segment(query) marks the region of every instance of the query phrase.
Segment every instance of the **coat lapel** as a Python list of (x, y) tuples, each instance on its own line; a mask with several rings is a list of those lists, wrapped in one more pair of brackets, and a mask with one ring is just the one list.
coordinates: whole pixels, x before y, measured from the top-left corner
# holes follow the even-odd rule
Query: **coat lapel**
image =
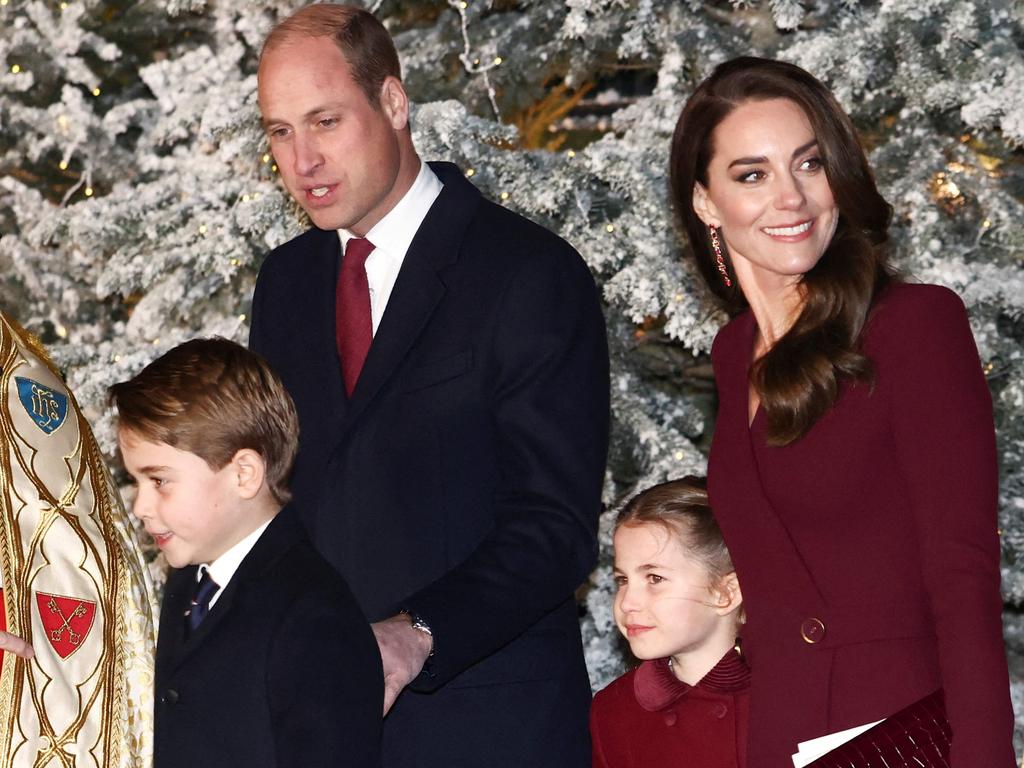
[(447, 290), (441, 275), (443, 269), (456, 261), (464, 234), (480, 202), (480, 194), (453, 164), (432, 162), (431, 167), (445, 185), (417, 232), (404, 259), (397, 280), (352, 396), (343, 424), (343, 429), (347, 429), (373, 399), (405, 358)]
[[(800, 637), (805, 620), (818, 618), (828, 627), (829, 617), (826, 601), (791, 533), (765, 491), (753, 440), (763, 439), (760, 430), (748, 426), (749, 369), (755, 326), (752, 315), (746, 316), (739, 331), (741, 353), (718, 369), (720, 402), (719, 423), (716, 427), (708, 473), (712, 507), (731, 510), (719, 519), (741, 580), (741, 588), (748, 599), (748, 625), (743, 637), (749, 640), (757, 706), (765, 706), (765, 699), (784, 682), (770, 678), (773, 672), (787, 678), (812, 680), (801, 690), (806, 703), (800, 710), (803, 721), (791, 723), (793, 732), (806, 739), (826, 734), (830, 707), (828, 685), (832, 656), (829, 643), (811, 644)], [(758, 672), (758, 648), (762, 643), (775, 657)], [(759, 732), (759, 724), (751, 723), (752, 734)], [(758, 744), (768, 736), (757, 734)]]
[(202, 645), (204, 639), (213, 632), (225, 616), (229, 614), (239, 589), (241, 573), (236, 573), (229, 583), (222, 590), (216, 601), (200, 625), (189, 634), (182, 647), (182, 659)]
[[(341, 251), (340, 241), (336, 231), (314, 230), (315, 236), (309, 268), (312, 274), (302, 275), (303, 285), (309, 286), (317, 293), (309, 296), (309, 306), (314, 314), (310, 319), (306, 334), (297, 336), (296, 343), (308, 347), (310, 366), (307, 374), (323, 384), (322, 391), (325, 402), (320, 412), (328, 414), (339, 424), (348, 409), (348, 399), (345, 394), (342, 371), (337, 352), (336, 333), (336, 287)], [(314, 329), (328, 329), (325, 334)]]
[(165, 594), (161, 608), (160, 627), (156, 657), (156, 668), (160, 678), (176, 668), (182, 655), (185, 638), (185, 624), (184, 613), (196, 584), (196, 566), (191, 566), (171, 573), (165, 587)]
[(195, 589), (197, 566), (190, 566), (174, 575), (173, 582), (167, 582), (169, 591), (162, 610), (168, 614), (161, 619), (161, 633), (157, 654), (158, 666), (167, 670), (169, 675), (188, 659), (230, 614), (239, 596), (252, 587), (252, 583), (263, 577), (268, 569), (295, 544), (305, 538), (305, 533), (291, 508), (284, 508), (275, 518), (256, 542), (201, 624), (186, 639), (184, 613)]
[[(719, 412), (727, 414), (730, 420), (724, 431), (735, 438), (721, 442), (720, 468), (728, 475), (728, 484), (743, 501), (750, 519), (745, 521), (749, 536), (750, 526), (755, 526), (759, 534), (753, 539), (773, 543), (770, 553), (763, 552), (759, 558), (769, 556), (779, 561), (773, 565), (773, 570), (787, 574), (799, 587), (804, 597), (818, 607), (824, 606), (824, 599), (786, 524), (774, 507), (765, 490), (754, 442), (762, 438), (760, 427), (764, 417), (763, 409), (759, 409), (753, 425), (749, 425), (749, 358), (756, 329), (752, 314), (748, 314), (741, 329), (743, 355), (735, 360), (726, 372), (727, 378), (720, 390), (720, 396), (724, 402)], [(723, 490), (721, 478), (717, 478), (718, 490)]]

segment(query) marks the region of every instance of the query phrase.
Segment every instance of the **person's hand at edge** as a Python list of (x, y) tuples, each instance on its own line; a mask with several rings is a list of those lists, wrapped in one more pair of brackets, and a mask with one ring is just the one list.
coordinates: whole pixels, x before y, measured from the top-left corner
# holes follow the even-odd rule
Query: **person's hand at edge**
[(432, 639), (430, 635), (413, 627), (411, 617), (405, 612), (381, 621), (371, 624), (380, 652), (384, 675), (384, 714), (386, 715), (403, 689), (419, 675), (432, 649)]
[(4, 631), (0, 631), (0, 650), (10, 652), (24, 659), (30, 659), (34, 657), (34, 650), (30, 644), (23, 639), (17, 636)]

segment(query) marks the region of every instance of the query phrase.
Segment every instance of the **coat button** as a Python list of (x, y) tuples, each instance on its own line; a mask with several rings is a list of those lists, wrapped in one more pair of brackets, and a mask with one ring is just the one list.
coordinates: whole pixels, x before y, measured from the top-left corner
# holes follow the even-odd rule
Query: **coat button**
[(826, 631), (824, 622), (818, 618), (812, 617), (803, 621), (801, 625), (801, 635), (805, 642), (812, 644), (816, 644), (820, 642), (824, 639)]
[(167, 689), (161, 697), (161, 702), (166, 704), (173, 705), (177, 703), (179, 698), (178, 692), (174, 689)]
[(673, 710), (668, 710), (663, 712), (664, 720), (665, 724), (670, 727), (675, 725), (677, 721), (677, 713)]
[(723, 719), (728, 713), (728, 708), (726, 704), (719, 702), (712, 707), (711, 712), (712, 716), (718, 719)]

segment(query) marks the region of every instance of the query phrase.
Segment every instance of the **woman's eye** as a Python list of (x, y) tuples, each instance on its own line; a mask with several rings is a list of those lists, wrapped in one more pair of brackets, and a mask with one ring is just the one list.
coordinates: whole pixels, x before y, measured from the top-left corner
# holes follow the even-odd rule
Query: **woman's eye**
[(615, 575), (613, 578), (615, 585), (620, 588), (626, 585), (627, 581), (626, 577), (622, 575)]
[(330, 127), (334, 126), (338, 122), (337, 118), (331, 117), (321, 119), (318, 124), (322, 127)]
[(651, 573), (653, 574), (648, 574), (648, 582), (651, 584), (658, 584), (664, 581), (664, 578), (659, 575)]
[(736, 180), (741, 183), (752, 183), (760, 181), (766, 177), (766, 174), (760, 170), (753, 170), (739, 176)]
[(804, 160), (801, 164), (801, 169), (806, 170), (815, 171), (820, 169), (824, 166), (822, 160), (818, 157), (812, 157)]

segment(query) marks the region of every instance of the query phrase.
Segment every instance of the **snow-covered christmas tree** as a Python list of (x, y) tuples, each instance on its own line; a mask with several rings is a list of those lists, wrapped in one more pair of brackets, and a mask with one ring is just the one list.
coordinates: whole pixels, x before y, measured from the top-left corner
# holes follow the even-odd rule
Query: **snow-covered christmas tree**
[[(621, 672), (626, 662), (612, 620), (607, 528), (616, 505), (637, 487), (703, 469), (715, 413), (708, 350), (722, 320), (690, 264), (671, 217), (666, 180), (669, 136), (687, 93), (717, 63), (738, 54), (768, 55), (796, 62), (828, 82), (861, 129), (883, 192), (896, 208), (895, 247), (899, 266), (921, 280), (949, 285), (966, 299), (995, 401), (1002, 468), (1001, 504), (1007, 632), (1017, 712), (1024, 711), (1024, 499), (1024, 63), (1024, 9), (1018, 0), (849, 0), (686, 3), (670, 0), (378, 0), (364, 3), (388, 24), (398, 43), (414, 110), (414, 138), (423, 158), (453, 160), (489, 196), (553, 229), (580, 249), (604, 291), (613, 355), (613, 445), (607, 477), (603, 561), (581, 594), (589, 667), (596, 688)], [(159, 352), (188, 337), (217, 333), (244, 341), (253, 281), (264, 253), (303, 229), (304, 223), (279, 184), (258, 122), (254, 67), (263, 35), (297, 2), (200, 0), (0, 0), (0, 303), (49, 344), (113, 457), (113, 439), (104, 388), (131, 375)]]

